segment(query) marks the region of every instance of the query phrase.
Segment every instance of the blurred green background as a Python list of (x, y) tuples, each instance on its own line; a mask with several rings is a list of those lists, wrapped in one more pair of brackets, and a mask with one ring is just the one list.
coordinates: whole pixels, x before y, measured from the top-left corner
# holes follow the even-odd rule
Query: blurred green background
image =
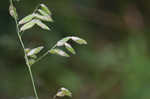
[[(59, 40), (64, 37), (72, 35), (78, 36), (87, 40), (88, 44), (87, 46), (80, 46), (74, 43), (73, 46), (77, 51), (77, 55), (71, 55), (71, 58), (66, 58), (58, 56), (52, 55), (47, 56), (46, 58), (32, 67), (33, 72), (40, 99), (52, 99), (52, 96), (56, 93), (58, 88), (64, 87), (70, 89), (73, 94), (73, 99), (150, 99), (150, 51), (150, 5), (150, 0), (20, 0), (19, 2), (15, 2), (20, 19), (32, 12), (38, 3), (45, 3), (50, 9), (53, 14), (54, 23), (47, 24), (51, 27), (52, 31), (45, 31), (37, 27), (35, 27), (25, 32), (23, 37), (26, 47), (31, 47), (33, 48), (41, 45), (45, 46), (45, 50), (54, 45)], [(31, 81), (24, 61), (23, 52), (16, 34), (14, 20), (10, 16), (8, 10), (9, 4), (9, 0), (2, 0), (0, 4), (0, 99), (33, 99), (34, 94), (33, 93)]]

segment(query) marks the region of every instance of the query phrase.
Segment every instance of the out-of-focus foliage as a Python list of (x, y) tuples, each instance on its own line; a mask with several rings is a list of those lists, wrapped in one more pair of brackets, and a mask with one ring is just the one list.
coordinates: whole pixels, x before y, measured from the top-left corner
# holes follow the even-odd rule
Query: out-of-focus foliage
[[(36, 64), (33, 68), (37, 88), (41, 99), (51, 99), (58, 89), (62, 87), (68, 88), (72, 93), (72, 99), (150, 99), (150, 78), (149, 80), (150, 72), (150, 59), (149, 48), (150, 44), (149, 37), (150, 29), (149, 31), (150, 23), (150, 0), (77, 0), (21, 0), (15, 3), (16, 9), (17, 7), (18, 16), (22, 15), (19, 20), (33, 11), (34, 7), (41, 1), (50, 8), (54, 22), (49, 24), (51, 31), (45, 31), (38, 27), (25, 31), (24, 36), (25, 43), (28, 48), (34, 48), (41, 45), (46, 46), (45, 50), (54, 45), (60, 39), (69, 35), (73, 35), (82, 37), (89, 42), (87, 46), (78, 47), (75, 42), (70, 42), (78, 53), (75, 55), (68, 54), (73, 58), (65, 58), (53, 55), (47, 57), (41, 62)], [(23, 53), (19, 44), (15, 28), (15, 24), (8, 11), (9, 5), (9, 0), (2, 0), (0, 4), (0, 79), (0, 99), (32, 99), (33, 95), (32, 87), (25, 63), (23, 57)]]

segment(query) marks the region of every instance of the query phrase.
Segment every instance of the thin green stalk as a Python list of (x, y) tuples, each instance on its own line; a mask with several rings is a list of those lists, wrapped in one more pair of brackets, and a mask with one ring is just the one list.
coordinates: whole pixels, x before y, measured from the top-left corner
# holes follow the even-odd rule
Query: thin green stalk
[[(17, 18), (15, 18), (16, 28), (17, 34), (22, 47), (23, 48), (25, 61), (28, 68), (29, 74), (31, 79), (34, 92), (36, 99), (39, 99), (35, 85), (35, 84), (32, 72), (31, 67), (30, 63), (29, 65), (29, 60), (27, 54), (25, 50), (25, 47), (22, 39), (21, 34), (18, 23)], [(35, 61), (37, 62), (41, 60), (43, 58), (49, 53), (47, 52), (44, 54), (38, 59)], [(10, 2), (13, 6), (13, 4), (12, 0), (10, 0)], [(36, 7), (36, 10), (34, 12), (36, 11), (39, 5)], [(54, 45), (53, 49), (55, 47)]]
[(28, 68), (30, 75), (33, 87), (36, 98), (37, 99), (39, 99), (38, 96), (35, 85), (33, 76), (32, 72), (31, 67), (28, 67)]
[(35, 8), (36, 9), (32, 12), (35, 13), (37, 11), (40, 5), (39, 3)]
[(34, 80), (33, 77), (33, 76), (30, 64), (29, 65), (29, 61), (27, 55), (25, 51), (25, 47), (22, 39), (20, 35), (20, 31), (18, 25), (17, 20), (15, 20), (17, 28), (17, 32), (19, 40), (21, 44), (24, 51), (26, 64), (28, 68), (31, 79), (34, 91), (34, 93), (36, 97), (36, 99), (39, 99), (37, 93)]
[(17, 28), (17, 32), (19, 40), (21, 44), (24, 51), (25, 58), (26, 64), (28, 68), (28, 69), (31, 79), (34, 91), (34, 93), (36, 97), (36, 99), (39, 99), (38, 96), (36, 89), (35, 84), (33, 77), (33, 76), (30, 64), (29, 65), (29, 61), (27, 55), (25, 51), (25, 47), (22, 39), (20, 35), (20, 32), (19, 27), (17, 21), (18, 20), (15, 20)]
[(38, 62), (42, 59), (47, 55), (48, 55), (49, 52), (47, 52), (45, 53), (34, 62), (37, 63)]
[[(29, 60), (26, 53), (25, 48), (21, 35), (20, 36), (21, 33), (19, 29), (18, 23), (16, 18), (15, 17), (16, 28), (17, 34), (22, 47), (24, 52), (25, 58), (24, 56), (26, 63), (26, 64), (28, 68), (29, 73), (31, 78), (32, 83), (34, 92), (36, 99), (39, 99), (38, 96), (35, 85), (32, 72), (31, 67), (29, 63)], [(10, 3), (13, 4), (12, 0), (10, 0)]]
[[(49, 51), (48, 51), (46, 52), (42, 55), (42, 56), (38, 58), (35, 62), (36, 63), (40, 61), (42, 59), (47, 55), (48, 55)], [(50, 49), (54, 49), (56, 47), (56, 43), (55, 45)]]
[(12, 0), (10, 0), (10, 4), (13, 4)]

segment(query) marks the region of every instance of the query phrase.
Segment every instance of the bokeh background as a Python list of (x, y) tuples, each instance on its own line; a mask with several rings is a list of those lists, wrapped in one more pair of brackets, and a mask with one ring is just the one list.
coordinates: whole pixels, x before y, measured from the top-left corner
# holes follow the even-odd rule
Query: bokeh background
[[(59, 88), (64, 87), (72, 91), (73, 95), (73, 99), (150, 99), (150, 27), (150, 0), (20, 0), (19, 2), (15, 2), (20, 19), (32, 12), (38, 3), (45, 3), (50, 9), (53, 14), (54, 23), (46, 24), (51, 27), (52, 31), (45, 31), (37, 27), (34, 28), (27, 31), (23, 34), (23, 39), (25, 43), (26, 47), (33, 48), (41, 45), (45, 46), (45, 52), (50, 47), (51, 47), (59, 40), (64, 37), (72, 35), (78, 36), (83, 38), (88, 41), (88, 46), (80, 46), (74, 43), (73, 46), (76, 49), (77, 55), (71, 55), (71, 58), (66, 58), (54, 55), (50, 55), (43, 59), (43, 60), (32, 67), (33, 72), (40, 99), (51, 99), (56, 93)], [(9, 4), (9, 0), (2, 0), (0, 3), (0, 99), (33, 99), (34, 94), (33, 93), (31, 81), (24, 61), (23, 52), (16, 34), (14, 20), (10, 16), (8, 10)], [(65, 99), (69, 99), (71, 98), (65, 97)]]

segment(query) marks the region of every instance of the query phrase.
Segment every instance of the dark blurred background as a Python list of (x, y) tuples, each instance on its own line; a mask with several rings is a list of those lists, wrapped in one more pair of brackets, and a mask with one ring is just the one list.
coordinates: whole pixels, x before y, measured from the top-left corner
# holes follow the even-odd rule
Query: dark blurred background
[[(72, 35), (78, 36), (87, 40), (88, 44), (87, 46), (80, 46), (74, 43), (73, 46), (76, 49), (77, 55), (71, 55), (71, 58), (66, 58), (54, 55), (50, 55), (32, 67), (33, 72), (40, 99), (52, 99), (52, 95), (56, 94), (58, 88), (65, 87), (72, 91), (73, 95), (73, 99), (150, 99), (150, 39), (150, 0), (20, 0), (19, 2), (15, 2), (15, 5), (19, 14), (19, 19), (20, 19), (32, 12), (38, 3), (43, 3), (47, 5), (53, 14), (54, 23), (46, 24), (51, 27), (52, 31), (45, 31), (37, 27), (34, 28), (27, 31), (23, 34), (23, 39), (25, 43), (26, 47), (31, 47), (33, 48), (41, 45), (45, 46), (45, 52), (50, 47), (51, 47), (59, 40), (64, 37)], [(24, 61), (23, 52), (16, 34), (15, 23), (8, 11), (9, 4), (9, 0), (2, 0), (0, 3), (0, 99), (31, 99), (34, 95), (30, 78)]]

